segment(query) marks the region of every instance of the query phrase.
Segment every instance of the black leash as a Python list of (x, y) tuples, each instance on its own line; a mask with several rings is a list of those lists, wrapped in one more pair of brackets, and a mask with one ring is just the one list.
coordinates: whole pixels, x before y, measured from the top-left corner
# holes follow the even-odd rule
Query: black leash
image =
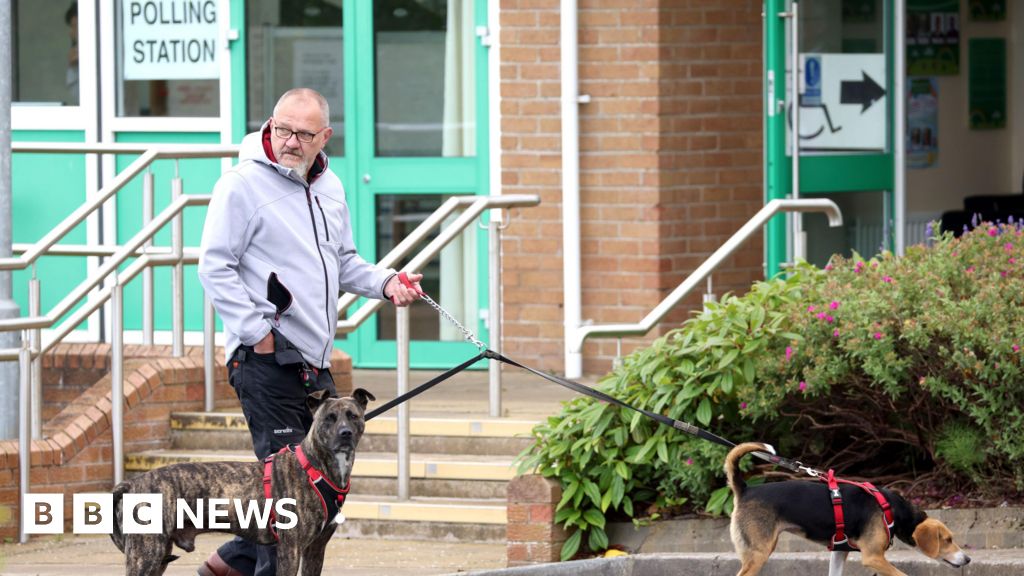
[(457, 366), (404, 394), (367, 413), (364, 418), (367, 421), (416, 396), (462, 371), (481, 359), (486, 358), (486, 350), (473, 358)]
[[(689, 423), (633, 406), (608, 394), (576, 382), (548, 374), (517, 362), (489, 349), (468, 330), (418, 287), (409, 281), (406, 275), (403, 271), (398, 276), (401, 282), (408, 287), (417, 291), (423, 300), (432, 307), (444, 318), (455, 325), (465, 336), (467, 340), (477, 346), (480, 351), (478, 355), (454, 368), (373, 410), (365, 416), (365, 420), (369, 420), (390, 409), (416, 396), (467, 368), (481, 359), (496, 360), (519, 368), (578, 393), (637, 412), (660, 423), (698, 438), (729, 448), (736, 447), (735, 443)], [(756, 457), (795, 472), (803, 472), (814, 477), (820, 476), (820, 472), (797, 461), (766, 452), (757, 451), (752, 453)]]

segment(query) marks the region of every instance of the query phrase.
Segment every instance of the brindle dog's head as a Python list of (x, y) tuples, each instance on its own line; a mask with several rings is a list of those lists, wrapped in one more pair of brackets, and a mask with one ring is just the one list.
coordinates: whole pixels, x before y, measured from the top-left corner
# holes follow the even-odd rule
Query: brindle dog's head
[(348, 397), (341, 398), (329, 397), (327, 391), (321, 390), (307, 396), (306, 404), (315, 418), (307, 436), (318, 451), (326, 451), (335, 455), (344, 454), (351, 458), (364, 431), (364, 413), (368, 402), (376, 399), (371, 393), (359, 387)]

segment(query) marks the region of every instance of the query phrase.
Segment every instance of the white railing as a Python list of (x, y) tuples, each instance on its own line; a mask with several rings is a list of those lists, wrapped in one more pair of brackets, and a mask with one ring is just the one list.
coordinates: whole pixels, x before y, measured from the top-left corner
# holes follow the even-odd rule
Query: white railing
[(732, 236), (638, 323), (630, 324), (611, 324), (580, 326), (567, 335), (567, 345), (569, 353), (580, 354), (585, 340), (591, 337), (603, 337), (642, 336), (646, 334), (706, 278), (710, 283), (710, 275), (722, 262), (730, 256), (750, 237), (761, 232), (763, 226), (778, 212), (823, 212), (828, 216), (830, 226), (837, 227), (842, 225), (842, 215), (837, 205), (829, 199), (810, 199), (788, 200), (777, 199), (769, 202)]

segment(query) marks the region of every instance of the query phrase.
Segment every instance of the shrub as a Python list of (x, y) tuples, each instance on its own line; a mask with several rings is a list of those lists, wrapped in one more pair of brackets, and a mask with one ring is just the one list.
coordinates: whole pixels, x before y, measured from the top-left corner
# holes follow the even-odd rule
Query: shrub
[[(834, 467), (845, 476), (866, 476), (881, 484), (907, 483), (906, 488), (926, 496), (927, 480), (957, 481), (967, 490), (1009, 492), (1024, 488), (1024, 389), (1021, 385), (1020, 344), (1024, 339), (1024, 238), (1015, 226), (985, 226), (958, 239), (946, 234), (929, 246), (914, 246), (900, 259), (886, 253), (872, 260), (835, 258), (824, 271), (802, 263), (787, 276), (757, 283), (742, 297), (727, 295), (670, 333), (625, 358), (622, 365), (599, 382), (600, 389), (632, 405), (696, 424), (735, 441), (761, 439), (776, 445), (781, 453), (820, 468)], [(608, 517), (652, 518), (688, 507), (728, 512), (730, 497), (720, 478), (725, 449), (660, 425), (639, 414), (581, 397), (565, 404), (562, 413), (534, 429), (535, 444), (522, 457), (521, 468), (560, 479), (564, 490), (555, 521), (574, 531), (561, 552), (565, 559), (584, 546), (600, 551), (609, 544), (604, 530)]]

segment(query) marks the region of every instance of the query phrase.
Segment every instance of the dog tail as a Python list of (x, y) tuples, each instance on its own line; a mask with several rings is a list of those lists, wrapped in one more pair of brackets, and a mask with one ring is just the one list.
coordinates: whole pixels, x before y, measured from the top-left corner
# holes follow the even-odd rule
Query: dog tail
[(728, 484), (733, 492), (735, 500), (739, 500), (747, 487), (742, 473), (739, 467), (739, 462), (743, 456), (749, 453), (759, 451), (774, 453), (774, 449), (770, 445), (759, 443), (750, 442), (740, 444), (731, 449), (726, 457), (724, 465), (724, 470), (726, 474)]
[(122, 514), (121, 503), (123, 495), (130, 490), (130, 485), (126, 482), (122, 482), (113, 489), (113, 514), (114, 516), (113, 529), (110, 535), (113, 542), (122, 553), (124, 552), (124, 537), (122, 531)]

